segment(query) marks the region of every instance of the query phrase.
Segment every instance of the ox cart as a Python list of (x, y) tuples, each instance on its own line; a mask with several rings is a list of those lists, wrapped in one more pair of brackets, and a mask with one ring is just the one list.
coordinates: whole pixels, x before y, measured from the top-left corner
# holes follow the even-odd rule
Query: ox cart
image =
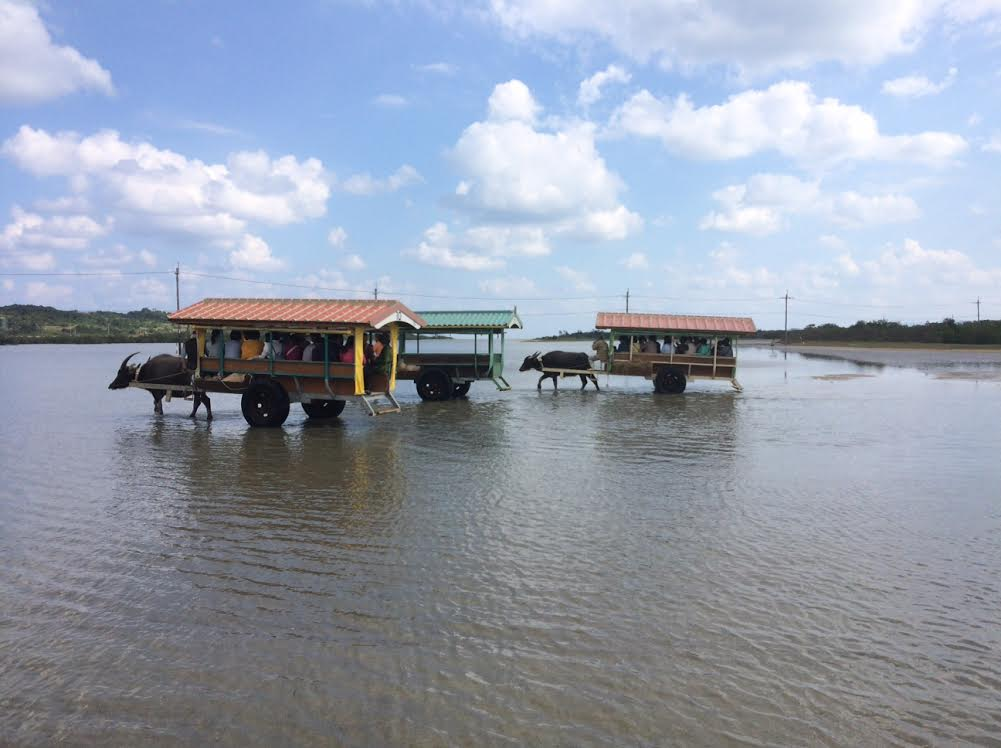
[[(400, 411), (394, 395), (398, 346), (401, 328), (421, 329), (425, 320), (399, 302), (390, 300), (232, 299), (206, 299), (169, 315), (171, 322), (191, 327), (194, 336), (188, 341), (186, 365), (191, 372), (190, 386), (133, 381), (130, 386), (151, 390), (158, 388), (188, 394), (228, 393), (241, 395), (241, 410), (250, 426), (277, 427), (287, 419), (291, 402), (299, 402), (310, 419), (334, 418), (342, 413), (347, 398), (357, 397), (372, 416)], [(309, 345), (310, 356), (285, 359), (282, 345)], [(242, 341), (242, 356), (227, 355), (225, 341)], [(372, 344), (384, 349), (378, 361), (372, 362)]]
[[(422, 400), (437, 401), (466, 396), (473, 381), (491, 380), (500, 391), (510, 390), (510, 384), (503, 378), (505, 332), (510, 329), (522, 329), (523, 325), (516, 310), (494, 311), (422, 311), (418, 313), (425, 323), (420, 329), (408, 331), (400, 336), (400, 350), (397, 367), (397, 378), (415, 381), (417, 391)], [(435, 338), (460, 336), (472, 342), (472, 351), (444, 352), (428, 352), (429, 337)], [(423, 337), (425, 351), (420, 350)]]
[[(688, 380), (728, 380), (736, 391), (743, 390), (737, 379), (737, 338), (757, 332), (751, 318), (599, 312), (597, 316), (596, 329), (608, 330), (606, 371), (610, 374), (642, 377), (653, 381), (655, 393), (684, 393)], [(646, 351), (640, 346), (643, 342), (647, 343)]]

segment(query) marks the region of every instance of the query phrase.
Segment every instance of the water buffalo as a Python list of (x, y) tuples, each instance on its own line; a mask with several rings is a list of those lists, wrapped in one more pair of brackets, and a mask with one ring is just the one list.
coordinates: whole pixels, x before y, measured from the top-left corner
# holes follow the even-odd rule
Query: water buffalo
[[(590, 369), (590, 359), (586, 353), (554, 351), (542, 355), (538, 352), (532, 354), (524, 359), (519, 371), (523, 372), (532, 369), (541, 371), (545, 368), (549, 368), (586, 371)], [(600, 391), (596, 377), (588, 372), (579, 374), (582, 383), (581, 390), (585, 389), (589, 379), (593, 383), (596, 389)], [(537, 388), (541, 390), (542, 381), (547, 378), (553, 378), (554, 390), (558, 389), (557, 380), (560, 375), (555, 372), (544, 372), (538, 381)]]
[[(128, 364), (129, 360), (139, 352), (130, 355), (124, 359), (115, 378), (108, 388), (113, 390), (127, 388), (132, 380), (153, 384), (162, 384), (191, 385), (192, 371), (187, 368), (185, 358), (168, 354), (162, 354), (151, 357), (145, 364)], [(200, 404), (204, 401), (208, 420), (212, 420), (211, 403), (206, 393), (193, 392), (193, 407), (189, 417), (194, 418)], [(162, 402), (167, 390), (150, 390), (154, 403), (154, 412), (159, 415), (163, 415)], [(172, 396), (183, 397), (185, 393), (181, 391), (173, 391)]]

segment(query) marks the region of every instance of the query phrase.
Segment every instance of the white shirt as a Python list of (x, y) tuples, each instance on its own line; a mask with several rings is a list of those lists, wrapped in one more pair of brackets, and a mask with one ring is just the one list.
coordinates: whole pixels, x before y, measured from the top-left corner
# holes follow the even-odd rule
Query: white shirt
[(212, 358), (218, 358), (222, 350), (222, 339), (217, 338), (214, 344), (210, 339), (206, 344), (205, 356)]
[(225, 344), (225, 358), (230, 359), (240, 359), (241, 355), (242, 341), (238, 340), (227, 340)]
[(307, 344), (303, 350), (303, 354), (302, 361), (313, 361), (313, 354), (315, 347), (315, 343), (309, 342), (311, 343)]

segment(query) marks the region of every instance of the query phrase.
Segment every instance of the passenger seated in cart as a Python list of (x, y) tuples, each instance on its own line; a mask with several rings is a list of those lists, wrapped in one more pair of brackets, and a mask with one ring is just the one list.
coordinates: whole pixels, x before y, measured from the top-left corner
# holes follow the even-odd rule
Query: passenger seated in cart
[(341, 363), (349, 363), (353, 364), (355, 359), (354, 352), (354, 336), (348, 336), (345, 341), (344, 347), (340, 350), (339, 359)]
[(303, 360), (303, 341), (302, 336), (296, 334), (289, 336), (288, 341), (284, 350), (285, 360)]
[(710, 346), (708, 340), (703, 338), (700, 341), (697, 347), (696, 352), (697, 355), (705, 356), (712, 355), (711, 347)]
[(249, 330), (245, 332), (241, 348), (241, 359), (251, 359), (260, 355), (263, 350), (263, 342), (260, 338), (260, 332), (256, 330)]
[(259, 359), (269, 359), (280, 360), (282, 357), (282, 349), (276, 333), (269, 332), (264, 335), (266, 339), (261, 352), (256, 358)]
[(222, 330), (218, 329), (213, 329), (210, 334), (210, 337), (205, 346), (205, 356), (218, 359), (223, 350)]
[(328, 337), (328, 343), (329, 361), (340, 361), (340, 354), (343, 349), (344, 344), (343, 339), (343, 335), (339, 334), (330, 334)]
[(717, 349), (717, 355), (721, 357), (733, 357), (733, 351), (731, 342), (729, 338), (720, 339)]
[(665, 335), (663, 340), (662, 351), (665, 354), (670, 354), (672, 350), (672, 340), (671, 336), (667, 336)]
[(629, 353), (629, 340), (628, 336), (621, 336), (619, 340), (618, 344), (616, 348), (616, 352), (621, 353)]
[(660, 354), (660, 347), (655, 338), (652, 336), (645, 341), (642, 347), (642, 352), (652, 354)]
[(366, 390), (370, 390), (370, 377), (374, 374), (384, 374), (388, 377), (391, 373), (392, 361), (392, 352), (389, 337), (386, 333), (377, 333), (371, 347), (371, 357), (367, 357), (364, 372)]
[(225, 358), (230, 359), (241, 359), (242, 339), (242, 334), (240, 330), (232, 330), (229, 339), (225, 345)]

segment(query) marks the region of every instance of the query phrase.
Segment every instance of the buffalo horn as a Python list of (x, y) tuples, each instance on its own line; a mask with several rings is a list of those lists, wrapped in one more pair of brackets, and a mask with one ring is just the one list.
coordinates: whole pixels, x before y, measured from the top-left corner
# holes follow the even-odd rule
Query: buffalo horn
[(140, 352), (139, 353), (138, 351), (131, 354), (124, 359), (121, 365), (121, 368), (125, 368), (129, 360), (130, 359), (134, 356), (139, 354)]

